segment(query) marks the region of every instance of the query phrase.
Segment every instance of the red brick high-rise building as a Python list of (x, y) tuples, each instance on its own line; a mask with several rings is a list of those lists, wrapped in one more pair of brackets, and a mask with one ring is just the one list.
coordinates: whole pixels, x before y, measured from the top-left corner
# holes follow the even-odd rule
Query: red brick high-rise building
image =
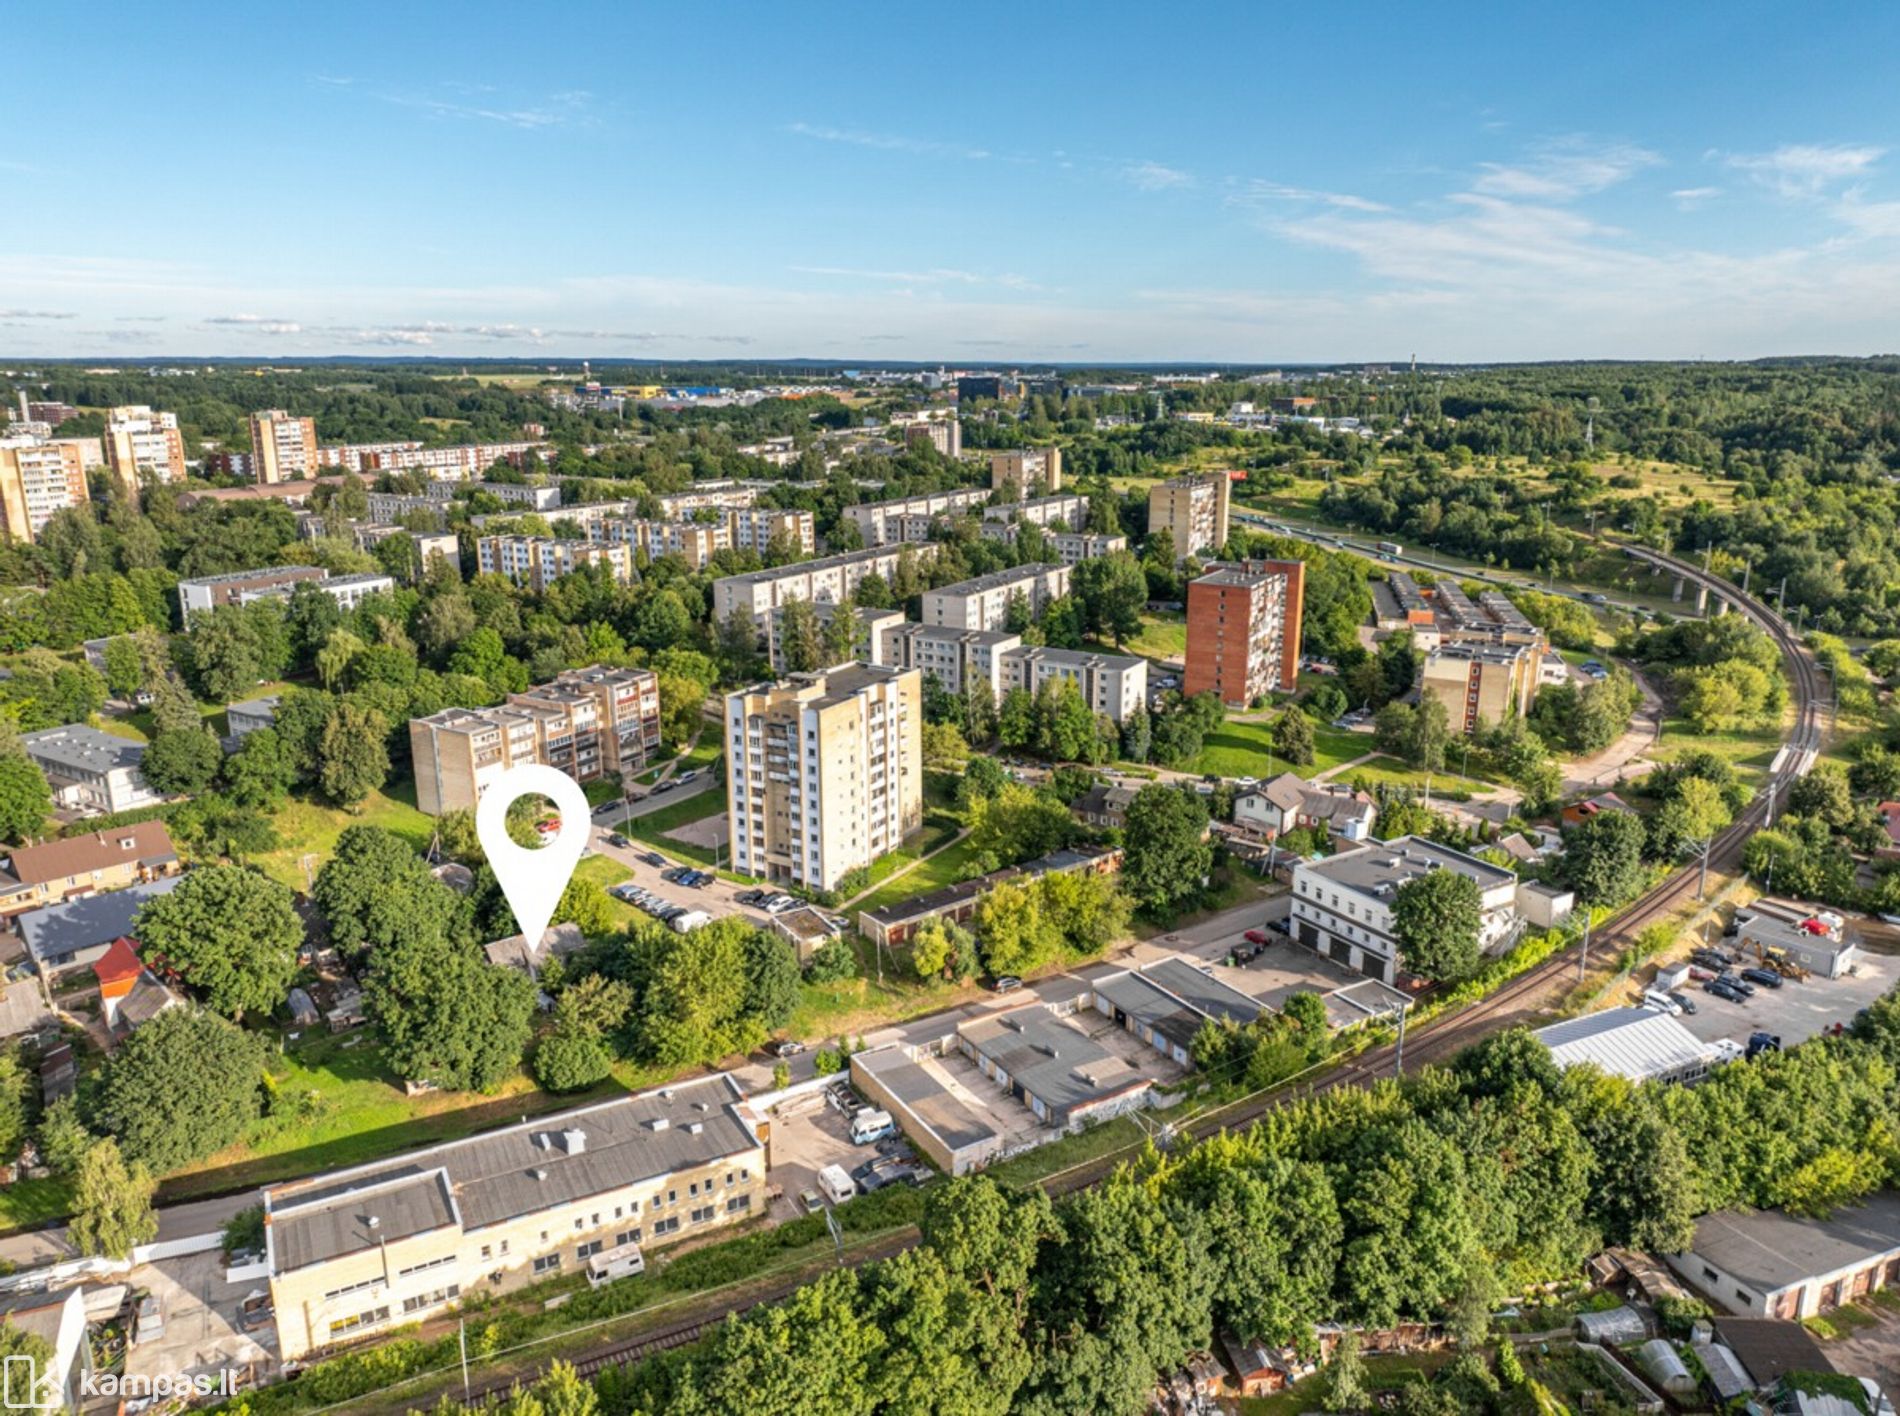
[(1222, 567), (1189, 583), (1186, 594), (1187, 640), (1183, 693), (1188, 696), (1211, 690), (1229, 707), (1243, 708), (1273, 691), (1293, 691), (1300, 665), (1304, 564), (1297, 561), (1251, 561)]

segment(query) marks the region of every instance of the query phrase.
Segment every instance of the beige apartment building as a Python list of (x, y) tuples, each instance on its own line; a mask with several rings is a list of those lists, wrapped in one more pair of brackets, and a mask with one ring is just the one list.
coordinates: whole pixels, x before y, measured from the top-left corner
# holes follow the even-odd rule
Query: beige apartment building
[(1446, 705), (1450, 730), (1469, 734), (1481, 726), (1496, 724), (1508, 714), (1526, 715), (1537, 692), (1544, 653), (1541, 646), (1445, 642), (1427, 655), (1421, 678), (1421, 692)]
[(1067, 564), (1043, 563), (1012, 567), (924, 593), (922, 604), (922, 622), (928, 625), (983, 630), (1006, 629), (1010, 604), (1019, 597), (1025, 602), (1032, 618), (1039, 618), (1053, 601), (1069, 592), (1073, 571)]
[(816, 549), (814, 515), (808, 511), (755, 506), (728, 509), (727, 518), (731, 545), (735, 550), (750, 551), (763, 557), (774, 538), (783, 536), (804, 556), (812, 556)]
[(875, 547), (906, 542), (927, 542), (937, 524), (947, 518), (958, 516), (986, 505), (992, 493), (982, 488), (968, 488), (858, 504), (843, 509), (844, 516), (858, 528), (866, 547)]
[(184, 446), (175, 413), (156, 412), (146, 405), (130, 405), (111, 408), (106, 421), (105, 448), (107, 463), (126, 494), (135, 497), (144, 479), (149, 477), (162, 484), (184, 481), (187, 475)]
[(1124, 723), (1135, 709), (1147, 707), (1148, 662), (1138, 657), (1034, 646), (1017, 646), (1001, 655), (1005, 689), (1022, 688), (1034, 695), (1044, 683), (1068, 681), (1076, 686), (1083, 700), (1095, 714), (1106, 715), (1118, 724)]
[(583, 783), (644, 765), (660, 748), (660, 713), (657, 677), (650, 670), (595, 667), (568, 671), (493, 708), (452, 708), (409, 722), (419, 810), (431, 815), (474, 807), (488, 784), (511, 767), (524, 764), (553, 765)]
[(663, 521), (620, 518), (586, 522), (589, 539), (597, 544), (623, 546), (635, 555), (644, 555), (650, 561), (666, 555), (679, 556), (690, 568), (700, 569), (709, 563), (718, 551), (730, 549), (732, 544), (730, 528), (727, 522)]
[(1200, 476), (1179, 477), (1151, 486), (1149, 497), (1149, 534), (1165, 529), (1171, 533), (1177, 560), (1193, 555), (1220, 554), (1229, 537), (1230, 481), (1224, 472)]
[(48, 521), (59, 511), (89, 502), (85, 461), (80, 439), (53, 440), (22, 436), (0, 438), (0, 533), (13, 542), (35, 542)]
[(1056, 494), (1062, 486), (1062, 455), (1059, 447), (1051, 446), (990, 454), (991, 487), (1013, 501)]
[(898, 847), (921, 824), (923, 804), (921, 678), (918, 672), (851, 664), (825, 673), (796, 676), (727, 695), (725, 711), (728, 754), (728, 819), (732, 869), (754, 877), (821, 890), (834, 889), (843, 878)]
[(273, 484), (317, 477), (321, 466), (313, 418), (294, 418), (282, 410), (264, 410), (250, 415), (249, 428), (252, 447), (251, 465), (258, 484)]
[(715, 618), (723, 622), (735, 608), (750, 614), (764, 633), (771, 612), (794, 598), (818, 605), (826, 601), (837, 603), (853, 595), (866, 577), (875, 575), (891, 583), (907, 558), (921, 571), (938, 553), (934, 542), (915, 545), (884, 545), (719, 579), (713, 584)]
[(632, 578), (633, 552), (628, 544), (601, 544), (558, 538), (519, 536), (484, 536), (476, 540), (478, 573), (502, 575), (519, 585), (525, 585), (539, 593), (560, 577), (592, 564), (605, 567), (615, 580), (625, 584)]
[(768, 1160), (763, 1128), (730, 1075), (719, 1074), (540, 1118), (357, 1167), (266, 1188), (263, 1196), (265, 1247), (280, 1353), (287, 1362), (438, 1314), (474, 1293), (505, 1287), (586, 1271), (603, 1256), (630, 1256), (763, 1214)]

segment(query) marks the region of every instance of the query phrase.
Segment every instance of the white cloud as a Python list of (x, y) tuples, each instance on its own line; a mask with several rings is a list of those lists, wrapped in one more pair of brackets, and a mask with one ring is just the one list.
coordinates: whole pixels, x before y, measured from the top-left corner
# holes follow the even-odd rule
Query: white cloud
[(1813, 196), (1839, 183), (1868, 174), (1886, 150), (1872, 145), (1821, 145), (1787, 144), (1765, 153), (1727, 155), (1725, 165), (1745, 172), (1786, 197)]
[(1303, 188), (1257, 179), (1249, 179), (1227, 198), (1228, 204), (1237, 206), (1256, 205), (1267, 201), (1321, 204), (1340, 209), (1372, 213), (1390, 210), (1384, 204), (1356, 195)]
[(1599, 192), (1624, 181), (1639, 172), (1661, 164), (1662, 158), (1653, 151), (1626, 143), (1598, 144), (1584, 137), (1570, 137), (1540, 145), (1524, 161), (1514, 164), (1485, 163), (1473, 191), (1506, 198), (1564, 201)]
[(0, 309), (0, 319), (17, 320), (68, 320), (77, 318), (76, 312), (21, 309)]
[(1721, 189), (1713, 186), (1701, 186), (1674, 190), (1669, 194), (1680, 210), (1693, 210), (1709, 200), (1721, 194)]
[(298, 322), (282, 318), (260, 316), (252, 314), (208, 316), (201, 321), (204, 325), (241, 327), (253, 329), (261, 333), (276, 335), (296, 334), (301, 332), (303, 327)]
[(1181, 169), (1172, 168), (1151, 160), (1145, 160), (1124, 167), (1121, 172), (1125, 180), (1143, 191), (1157, 191), (1190, 187), (1196, 184), (1193, 175)]
[(1021, 275), (1006, 273), (993, 275), (952, 268), (935, 268), (917, 271), (865, 269), (860, 268), (794, 265), (788, 269), (803, 274), (911, 285), (939, 286), (943, 285), (992, 286), (1025, 291), (1037, 291), (1043, 287)]
[(813, 140), (885, 151), (905, 152), (926, 155), (956, 157), (971, 160), (983, 160), (994, 156), (989, 150), (975, 145), (915, 138), (899, 135), (838, 128), (793, 121), (784, 128), (786, 132)]

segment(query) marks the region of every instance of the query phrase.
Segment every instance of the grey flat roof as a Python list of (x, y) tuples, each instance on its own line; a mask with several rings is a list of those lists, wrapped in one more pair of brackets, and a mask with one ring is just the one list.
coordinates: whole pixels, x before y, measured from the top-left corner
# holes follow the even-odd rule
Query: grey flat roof
[(910, 1059), (901, 1048), (891, 1047), (854, 1055), (852, 1063), (870, 1073), (953, 1153), (992, 1139), (999, 1133), (945, 1088), (920, 1064)]
[(1250, 1023), (1263, 1011), (1257, 1001), (1182, 959), (1174, 957), (1150, 965), (1141, 970), (1142, 976), (1208, 1016), (1231, 1019), (1238, 1024)]
[(1779, 1211), (1720, 1211), (1699, 1219), (1691, 1252), (1757, 1292), (1771, 1293), (1797, 1283), (1857, 1265), (1879, 1256), (1900, 1251), (1900, 1192), (1880, 1191), (1858, 1205), (1841, 1209), (1828, 1219), (1801, 1219)]
[(227, 713), (237, 713), (247, 716), (256, 716), (273, 714), (282, 701), (282, 695), (267, 695), (227, 705)]
[(139, 909), (150, 900), (173, 891), (185, 877), (176, 875), (29, 911), (20, 915), (17, 928), (36, 961), (109, 943), (120, 935), (135, 935), (134, 920)]
[(1139, 657), (1090, 651), (1074, 650), (1043, 646), (1025, 646), (1023, 653), (1034, 660), (1047, 662), (1079, 668), (1093, 666), (1121, 671), (1143, 665), (1147, 662)]
[(1426, 874), (1433, 868), (1452, 869), (1475, 880), (1484, 890), (1516, 881), (1515, 873), (1437, 843), (1413, 835), (1382, 842), (1376, 841), (1305, 866), (1307, 871), (1361, 893), (1372, 894), (1377, 886), (1390, 881), (1395, 887)]
[[(266, 567), (222, 573), (179, 581), (179, 586), (213, 586), (289, 576), (318, 580), (328, 578), (328, 571), (320, 567), (303, 564)], [(277, 490), (281, 491), (284, 484), (280, 484)]]
[(1002, 569), (926, 592), (926, 596), (961, 596), (1041, 578), (1050, 573), (1067, 569), (1062, 563), (1040, 562)]
[(1145, 1024), (1182, 1047), (1188, 1047), (1205, 1020), (1205, 1016), (1140, 974), (1130, 972), (1097, 980), (1093, 992), (1109, 1001), (1124, 1014)]
[(74, 724), (45, 729), (23, 735), (22, 742), (29, 756), (63, 767), (103, 774), (117, 769), (136, 769), (142, 761), (146, 745), (86, 725)]
[(1037, 1003), (968, 1022), (958, 1031), (974, 1048), (1052, 1110), (1066, 1114), (1070, 1109), (1143, 1087), (1149, 1083), (1131, 1065), (1094, 1042), (1078, 1026), (1056, 1018)]
[(904, 546), (890, 545), (874, 547), (794, 562), (779, 566), (722, 578), (714, 582), (715, 587), (722, 583), (753, 585), (769, 583), (792, 576), (897, 555), (907, 548), (921, 555), (935, 555), (936, 547), (931, 542), (920, 542)]
[[(278, 1272), (369, 1248), (399, 1222), (431, 1227), (444, 1221), (425, 1177), (440, 1171), (443, 1204), (452, 1204), (468, 1232), (751, 1151), (758, 1143), (735, 1107), (743, 1094), (729, 1076), (722, 1074), (526, 1122), (379, 1163), (266, 1189), (274, 1265)], [(355, 1217), (368, 1211), (383, 1221), (374, 1234)], [(577, 1151), (569, 1148), (564, 1137), (577, 1130), (583, 1138)], [(391, 1205), (402, 1217), (385, 1219), (377, 1205)]]

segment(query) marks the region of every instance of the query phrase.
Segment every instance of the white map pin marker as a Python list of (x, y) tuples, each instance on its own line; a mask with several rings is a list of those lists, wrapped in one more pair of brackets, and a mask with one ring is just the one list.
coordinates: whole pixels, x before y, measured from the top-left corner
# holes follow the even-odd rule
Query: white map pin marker
[[(520, 765), (506, 771), (484, 789), (476, 811), (476, 827), (479, 840), (532, 954), (538, 951), (553, 914), (587, 844), (592, 816), (582, 787), (563, 771), (544, 765)], [(560, 832), (540, 849), (523, 848), (508, 835), (507, 810), (516, 799), (536, 792), (552, 800), (560, 815)]]

